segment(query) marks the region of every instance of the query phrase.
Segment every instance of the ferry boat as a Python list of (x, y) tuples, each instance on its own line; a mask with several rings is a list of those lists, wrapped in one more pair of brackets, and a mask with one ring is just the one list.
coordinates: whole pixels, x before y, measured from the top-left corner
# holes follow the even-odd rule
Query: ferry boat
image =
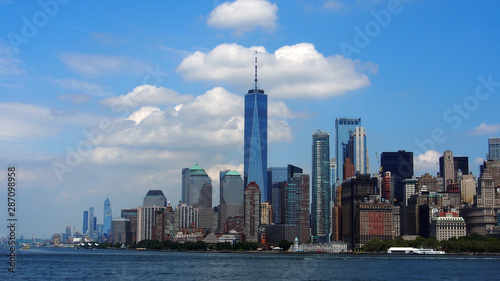
[(421, 248), (414, 252), (415, 254), (426, 255), (441, 255), (446, 253), (443, 251), (437, 251), (433, 249), (425, 249)]

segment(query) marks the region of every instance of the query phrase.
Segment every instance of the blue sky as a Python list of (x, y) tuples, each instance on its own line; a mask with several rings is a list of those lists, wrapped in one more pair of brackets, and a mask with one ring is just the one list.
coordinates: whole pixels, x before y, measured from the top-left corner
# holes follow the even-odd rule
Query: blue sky
[[(260, 87), (269, 95), (269, 166), (297, 165), (310, 173), (312, 132), (319, 130), (330, 132), (332, 159), (334, 154), (334, 122), (337, 117), (361, 117), (366, 131), (371, 173), (380, 169), (374, 152), (405, 150), (414, 152), (417, 177), (425, 172), (436, 174), (438, 157), (446, 150), (469, 157), (471, 172), (478, 175), (478, 165), (487, 152), (487, 138), (500, 136), (500, 121), (497, 117), (500, 87), (499, 25), (497, 1), (382, 1), (368, 0), (266, 1), (262, 0), (214, 1), (124, 1), (88, 2), (45, 0), (28, 2), (1, 0), (0, 41), (0, 146), (0, 161), (5, 171), (0, 177), (6, 183), (7, 166), (14, 165), (18, 168), (18, 199), (19, 235), (48, 237), (70, 225), (82, 229), (82, 212), (92, 205), (101, 223), (104, 200), (109, 196), (115, 217), (121, 209), (139, 206), (148, 189), (161, 189), (175, 205), (181, 197), (181, 169), (199, 163), (214, 179), (214, 204), (218, 203), (218, 171), (227, 168), (243, 171), (243, 95), (253, 84), (253, 53), (258, 50)], [(0, 200), (6, 202), (7, 192), (2, 192)]]

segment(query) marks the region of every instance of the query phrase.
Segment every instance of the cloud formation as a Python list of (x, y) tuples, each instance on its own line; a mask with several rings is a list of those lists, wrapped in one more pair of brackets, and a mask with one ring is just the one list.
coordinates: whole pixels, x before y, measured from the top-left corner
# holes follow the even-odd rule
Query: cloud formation
[(477, 127), (472, 130), (471, 134), (476, 135), (491, 135), (500, 132), (500, 124), (487, 124), (483, 122)]
[[(170, 105), (163, 109), (153, 104), (140, 107), (129, 115), (116, 121), (116, 128), (113, 133), (105, 137), (101, 148), (94, 151), (93, 160), (100, 163), (117, 160), (134, 154), (137, 149), (149, 150), (153, 148), (171, 152), (166, 154), (150, 153), (156, 157), (170, 158), (189, 156), (182, 154), (175, 154), (174, 151), (189, 151), (204, 154), (208, 152), (213, 155), (206, 156), (213, 160), (217, 154), (223, 155), (219, 160), (223, 163), (223, 158), (229, 154), (241, 154), (241, 147), (243, 142), (244, 122), (244, 105), (243, 96), (234, 94), (221, 87), (216, 87), (188, 102), (174, 106)], [(294, 117), (293, 113), (284, 103), (270, 100), (269, 105), (268, 137), (269, 143), (291, 141), (293, 137), (289, 126), (286, 120)], [(143, 157), (132, 157), (133, 161), (142, 161)], [(191, 154), (195, 160), (196, 154)]]
[(369, 86), (371, 80), (360, 70), (367, 69), (376, 71), (376, 64), (370, 62), (362, 64), (358, 61), (351, 60), (339, 55), (325, 57), (315, 49), (314, 45), (309, 43), (301, 43), (290, 46), (284, 46), (272, 53), (268, 53), (264, 47), (245, 47), (235, 44), (221, 44), (208, 53), (198, 51), (187, 57), (182, 61), (177, 70), (186, 80), (205, 81), (211, 81), (239, 86), (246, 84), (250, 86), (254, 73), (253, 64), (256, 50), (258, 52), (258, 67), (259, 83), (269, 96), (276, 98), (326, 98), (343, 94), (347, 92)]
[(84, 127), (97, 122), (98, 118), (92, 115), (80, 112), (59, 110), (31, 104), (17, 103), (0, 103), (0, 122), (2, 125), (0, 128), (0, 140), (22, 140), (46, 137), (53, 135), (60, 131), (66, 123)]
[(277, 13), (278, 9), (277, 5), (265, 0), (237, 0), (233, 2), (225, 2), (217, 6), (210, 14), (207, 20), (207, 24), (212, 27), (223, 29), (229, 29), (233, 30), (233, 35), (240, 36), (246, 32), (252, 31), (259, 27), (270, 32), (274, 31), (277, 25), (276, 21), (278, 17)]
[(426, 172), (431, 172), (436, 171), (439, 167), (440, 166), (436, 163), (439, 163), (439, 158), (442, 154), (438, 152), (433, 150), (427, 150), (426, 152), (418, 155), (414, 156), (414, 169), (415, 171)]
[(190, 95), (181, 95), (177, 92), (171, 89), (149, 85), (143, 85), (136, 87), (130, 92), (126, 95), (122, 96), (113, 97), (103, 100), (101, 103), (108, 106), (117, 105), (128, 106), (134, 108), (139, 106), (150, 105), (163, 105), (183, 103), (188, 102), (194, 99), (194, 97)]

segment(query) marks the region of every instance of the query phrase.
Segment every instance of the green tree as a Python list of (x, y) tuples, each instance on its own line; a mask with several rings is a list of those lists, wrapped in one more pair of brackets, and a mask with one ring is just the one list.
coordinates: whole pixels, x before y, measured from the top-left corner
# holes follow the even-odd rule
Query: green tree
[(282, 248), (285, 251), (289, 250), (289, 249), (293, 243), (288, 241), (289, 240), (282, 240), (278, 243), (278, 247)]

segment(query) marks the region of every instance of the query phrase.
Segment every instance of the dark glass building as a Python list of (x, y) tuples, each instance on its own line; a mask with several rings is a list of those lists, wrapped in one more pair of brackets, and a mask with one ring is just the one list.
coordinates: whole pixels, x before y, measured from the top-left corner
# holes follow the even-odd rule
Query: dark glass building
[(391, 172), (391, 174), (394, 178), (394, 197), (396, 200), (396, 205), (400, 205), (404, 200), (404, 191), (403, 180), (412, 177), (414, 172), (413, 157), (413, 152), (407, 152), (403, 150), (399, 150), (398, 152), (385, 152), (381, 153), (381, 165), (383, 173), (387, 172)]
[(149, 190), (144, 198), (143, 202), (143, 206), (147, 207), (148, 206), (153, 206), (166, 207), (166, 198), (161, 190)]

